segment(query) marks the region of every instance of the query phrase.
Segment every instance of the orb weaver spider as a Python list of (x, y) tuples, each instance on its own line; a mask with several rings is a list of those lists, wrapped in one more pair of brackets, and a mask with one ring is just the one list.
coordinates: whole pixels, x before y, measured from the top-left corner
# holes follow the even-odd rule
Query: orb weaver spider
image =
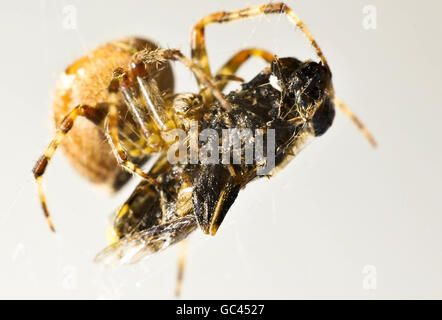
[[(218, 12), (204, 17), (193, 27), (191, 37), (191, 59), (184, 56), (178, 49), (161, 49), (147, 40), (130, 38), (112, 42), (93, 51), (70, 66), (62, 76), (54, 98), (54, 111), (57, 127), (56, 135), (33, 169), (44, 214), (51, 229), (55, 231), (46, 203), (42, 182), (43, 173), (60, 143), (76, 169), (92, 182), (103, 184), (117, 191), (129, 178), (121, 168), (140, 176), (143, 180), (122, 207), (116, 212), (114, 227), (115, 241), (97, 256), (96, 261), (133, 263), (148, 255), (183, 240), (198, 227), (205, 233), (214, 235), (240, 190), (257, 177), (256, 166), (239, 165), (197, 165), (168, 163), (165, 154), (171, 144), (161, 134), (177, 128), (188, 130), (189, 120), (195, 120), (202, 126), (220, 130), (246, 123), (253, 128), (274, 129), (279, 133), (277, 140), (276, 168), (280, 169), (296, 155), (309, 138), (321, 135), (332, 125), (336, 106), (352, 119), (373, 146), (376, 140), (352, 112), (334, 94), (329, 66), (319, 46), (305, 25), (285, 3), (273, 3), (230, 12)], [(319, 63), (291, 58), (278, 58), (268, 51), (256, 48), (242, 49), (226, 62), (214, 76), (211, 72), (205, 42), (205, 26), (214, 23), (225, 23), (270, 14), (283, 14), (305, 35), (320, 59)], [(235, 73), (250, 57), (259, 57), (268, 62), (269, 66), (239, 90), (225, 96), (221, 93), (229, 81), (242, 81)], [(182, 62), (195, 76), (200, 89), (199, 93), (173, 94), (173, 78), (168, 61)], [(153, 154), (161, 155), (147, 174), (139, 167)], [(184, 261), (180, 258), (177, 293), (181, 285)], [(102, 142), (106, 137), (109, 144), (103, 146)], [(72, 139), (62, 140), (69, 133)]]

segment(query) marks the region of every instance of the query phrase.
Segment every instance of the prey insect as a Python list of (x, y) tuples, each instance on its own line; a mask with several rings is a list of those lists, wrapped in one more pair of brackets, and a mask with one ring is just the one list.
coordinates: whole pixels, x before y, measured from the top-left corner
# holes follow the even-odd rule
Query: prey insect
[[(256, 174), (263, 163), (248, 164), (243, 161), (234, 164), (214, 163), (170, 163), (166, 155), (172, 143), (163, 135), (179, 128), (189, 133), (192, 120), (197, 123), (199, 129), (211, 129), (219, 133), (228, 128), (262, 130), (266, 139), (271, 131), (275, 133), (275, 168), (266, 176), (272, 176), (298, 154), (307, 141), (325, 133), (332, 124), (337, 107), (353, 120), (373, 146), (375, 142), (370, 133), (349, 109), (335, 97), (331, 79), (332, 75), (324, 55), (308, 29), (293, 11), (283, 3), (275, 3), (229, 12), (219, 12), (204, 17), (193, 27), (191, 37), (192, 59), (187, 58), (178, 50), (165, 50), (146, 40), (129, 38), (110, 43), (95, 50), (69, 67), (61, 78), (54, 103), (57, 134), (33, 169), (43, 210), (51, 229), (55, 231), (47, 206), (42, 184), (42, 177), (53, 154), (60, 143), (76, 169), (92, 182), (105, 185), (117, 191), (130, 177), (126, 172), (140, 176), (142, 180), (125, 203), (115, 213), (113, 230), (115, 238), (112, 244), (97, 255), (96, 261), (112, 264), (132, 263), (183, 240), (193, 231), (199, 229), (207, 234), (215, 235), (228, 211), (242, 189), (250, 182), (262, 176)], [(215, 75), (211, 73), (205, 42), (205, 26), (214, 23), (224, 23), (268, 14), (283, 14), (306, 36), (319, 58), (319, 62), (299, 60), (293, 57), (279, 58), (267, 51), (255, 48), (243, 49), (229, 59)], [(198, 93), (173, 93), (173, 77), (168, 61), (179, 61), (194, 73), (200, 89)], [(228, 82), (242, 80), (236, 76), (237, 70), (251, 57), (259, 57), (268, 62), (268, 66), (239, 89), (226, 95), (221, 94)], [(159, 155), (151, 170), (145, 172), (139, 167), (154, 154)], [(181, 280), (185, 260), (181, 259), (179, 276)], [(207, 143), (199, 142), (198, 149), (207, 148)], [(62, 140), (69, 133), (71, 140)], [(105, 138), (109, 144), (101, 143)]]

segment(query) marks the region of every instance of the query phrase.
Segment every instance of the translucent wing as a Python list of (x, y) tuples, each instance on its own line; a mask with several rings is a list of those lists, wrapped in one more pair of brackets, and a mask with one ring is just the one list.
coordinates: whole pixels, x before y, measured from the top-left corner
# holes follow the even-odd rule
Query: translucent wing
[(189, 214), (188, 216), (180, 217), (163, 224), (141, 231), (127, 235), (118, 241), (112, 244), (99, 253), (95, 258), (95, 262), (99, 263), (103, 263), (107, 265), (118, 265), (135, 263), (154, 253), (162, 250), (186, 238), (190, 233), (196, 229), (198, 225), (195, 216)]

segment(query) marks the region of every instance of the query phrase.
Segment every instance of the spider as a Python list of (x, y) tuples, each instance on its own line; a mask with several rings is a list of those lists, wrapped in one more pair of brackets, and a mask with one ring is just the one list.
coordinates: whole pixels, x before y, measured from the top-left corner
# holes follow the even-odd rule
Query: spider
[[(93, 182), (103, 184), (117, 191), (129, 177), (120, 167), (143, 179), (129, 198), (116, 213), (114, 221), (114, 242), (96, 257), (96, 261), (115, 263), (133, 263), (148, 255), (183, 240), (198, 227), (205, 233), (214, 235), (241, 189), (256, 178), (259, 165), (239, 164), (210, 164), (168, 163), (166, 153), (172, 142), (165, 139), (163, 134), (177, 128), (189, 131), (189, 122), (194, 119), (200, 128), (210, 128), (220, 132), (224, 129), (239, 127), (276, 131), (275, 169), (268, 176), (285, 166), (301, 149), (308, 139), (324, 134), (333, 122), (335, 105), (348, 115), (365, 135), (371, 144), (375, 145), (374, 138), (347, 106), (334, 96), (329, 66), (320, 48), (305, 25), (291, 9), (283, 3), (275, 3), (229, 12), (218, 12), (204, 17), (193, 27), (191, 37), (191, 60), (175, 49), (161, 49), (147, 40), (131, 38), (113, 42), (95, 50), (69, 67), (62, 76), (55, 98), (55, 117), (58, 128), (54, 138), (33, 169), (44, 214), (51, 229), (55, 230), (47, 208), (42, 182), (42, 178), (48, 163), (65, 136), (70, 133), (72, 140), (63, 141), (63, 149), (79, 172)], [(279, 58), (266, 50), (255, 48), (239, 50), (215, 75), (211, 74), (205, 43), (205, 27), (212, 23), (224, 23), (268, 14), (283, 14), (305, 34), (321, 61), (301, 61), (295, 58)], [(194, 73), (199, 86), (199, 93), (173, 94), (173, 78), (168, 61), (179, 61)], [(229, 81), (242, 81), (235, 73), (251, 57), (261, 57), (270, 65), (239, 89), (225, 96), (221, 93)], [(139, 167), (153, 154), (161, 155), (147, 174)], [(184, 259), (180, 258), (179, 279), (181, 284)], [(101, 144), (106, 137), (109, 145)], [(67, 116), (61, 117), (68, 110)]]

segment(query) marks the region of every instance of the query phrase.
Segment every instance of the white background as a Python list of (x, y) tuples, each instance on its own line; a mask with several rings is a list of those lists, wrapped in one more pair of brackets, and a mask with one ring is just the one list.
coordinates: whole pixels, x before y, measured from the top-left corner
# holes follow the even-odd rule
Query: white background
[[(442, 298), (442, 248), (441, 161), (442, 84), (440, 1), (418, 1), (342, 0), (336, 1), (288, 0), (287, 4), (297, 12), (311, 30), (325, 54), (333, 72), (335, 92), (359, 115), (376, 136), (380, 146), (373, 150), (346, 117), (338, 113), (333, 126), (324, 136), (314, 141), (275, 178), (252, 183), (241, 192), (215, 238), (195, 232), (191, 238), (182, 298)], [(45, 182), (49, 205), (58, 231), (56, 235), (49, 232), (39, 206), (31, 169), (52, 136), (51, 95), (58, 75), (70, 63), (98, 45), (123, 36), (138, 35), (156, 39), (163, 47), (178, 48), (188, 55), (190, 27), (202, 16), (216, 11), (237, 9), (263, 1), (39, 1), (2, 1), (0, 5), (1, 72), (0, 85), (1, 106), (0, 253), (0, 298), (172, 298), (176, 275), (177, 248), (172, 248), (137, 265), (111, 269), (92, 264), (93, 256), (106, 245), (105, 234), (111, 212), (124, 201), (136, 184), (136, 178), (116, 196), (111, 198), (76, 174), (61, 154), (57, 153), (47, 170)], [(315, 57), (308, 43), (283, 17), (273, 16), (207, 28), (208, 49), (213, 71), (241, 47), (258, 46), (271, 50), (280, 56), (293, 56), (303, 59)], [(192, 75), (180, 66), (175, 66), (177, 92), (196, 90)], [(77, 30), (63, 29), (63, 7), (73, 4), (77, 11)], [(369, 31), (363, 28), (364, 5), (374, 5), (377, 10), (377, 28)], [(365, 290), (363, 269), (374, 265), (376, 272), (376, 289)], [(241, 69), (240, 76), (250, 79), (265, 65), (254, 59)]]

